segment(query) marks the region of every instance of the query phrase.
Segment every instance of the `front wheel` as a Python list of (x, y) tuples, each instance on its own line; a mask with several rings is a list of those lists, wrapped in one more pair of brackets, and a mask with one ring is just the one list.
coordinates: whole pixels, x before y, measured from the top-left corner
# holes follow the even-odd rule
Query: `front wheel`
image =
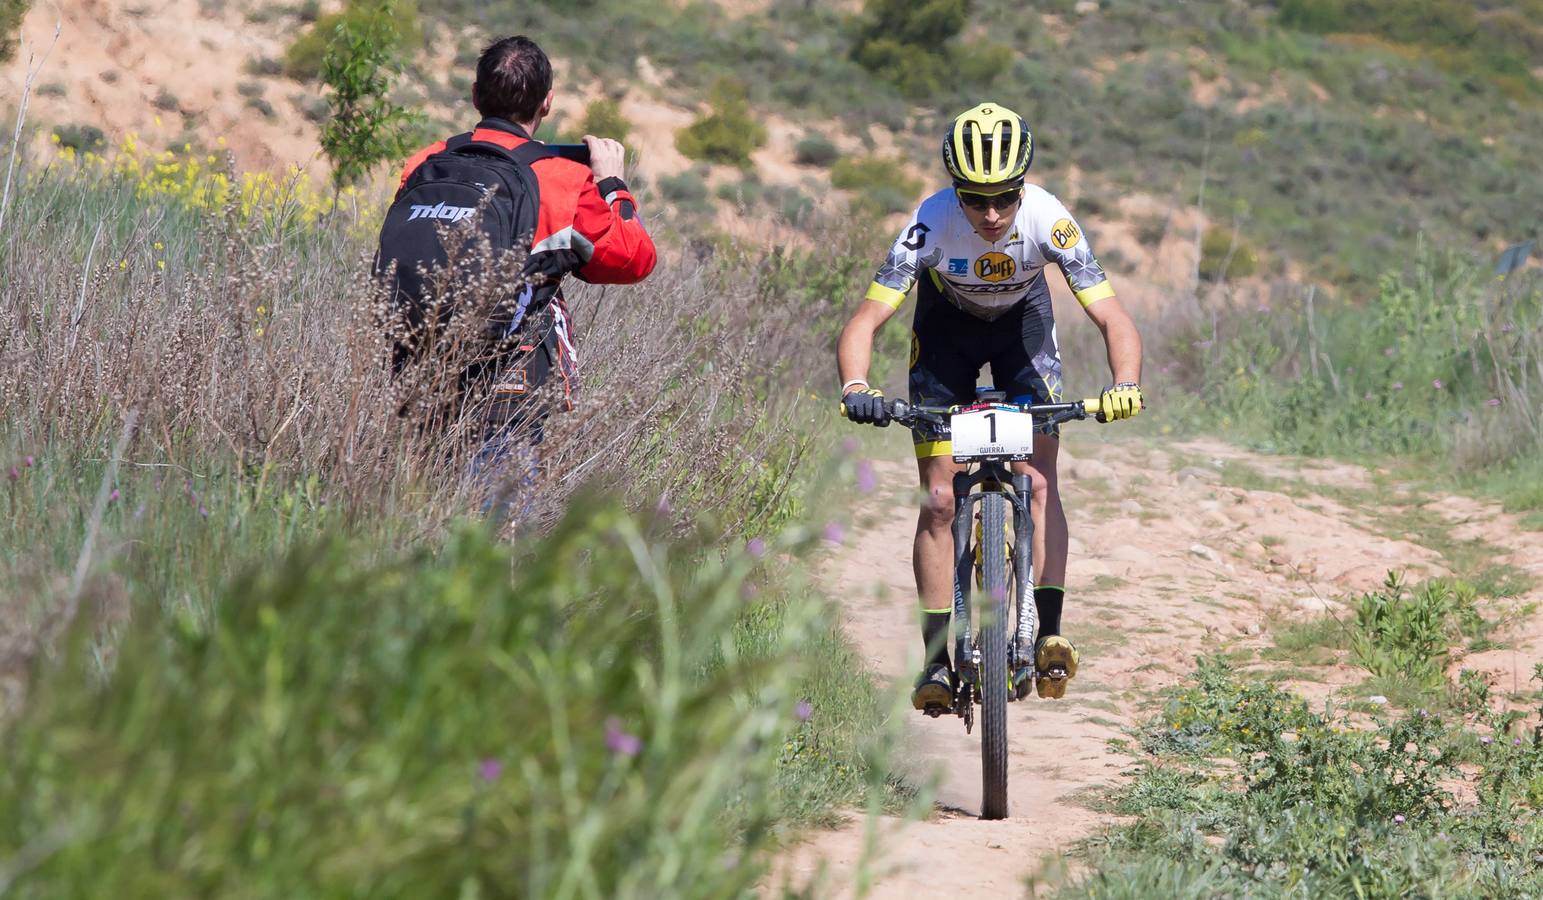
[(981, 543), (979, 555), (983, 592), (980, 640), (981, 661), (978, 675), (981, 694), (983, 788), (982, 819), (1001, 819), (1007, 817), (1007, 698), (1012, 685), (1008, 663), (1007, 614), (1008, 576), (1006, 532), (1007, 497), (993, 491), (981, 498), (982, 512)]

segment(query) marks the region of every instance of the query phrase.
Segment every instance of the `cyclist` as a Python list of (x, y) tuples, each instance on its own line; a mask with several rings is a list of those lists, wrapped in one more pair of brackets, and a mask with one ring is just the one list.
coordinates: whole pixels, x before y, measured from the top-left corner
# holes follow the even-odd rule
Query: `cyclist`
[[(972, 403), (980, 369), (989, 362), (995, 384), (1014, 403), (1061, 402), (1062, 370), (1044, 267), (1056, 263), (1086, 313), (1103, 334), (1112, 380), (1100, 395), (1101, 413), (1109, 421), (1135, 416), (1142, 409), (1140, 338), (1074, 218), (1054, 195), (1024, 180), (1033, 158), (1033, 138), (1020, 115), (989, 101), (958, 115), (943, 138), (942, 158), (953, 185), (925, 199), (902, 230), (838, 342), (838, 360), (845, 411), (852, 421), (888, 426), (883, 394), (867, 381), (874, 333), (891, 317), (913, 285), (918, 288), (910, 354), (909, 391), (912, 404), (934, 406)], [(927, 657), (912, 697), (915, 708), (951, 707), (954, 687), (947, 637), (953, 601), (952, 477), (962, 467), (952, 462), (950, 443), (916, 431), (913, 436), (923, 497), (916, 530), (913, 557)], [(1080, 655), (1061, 633), (1068, 531), (1057, 489), (1057, 432), (1036, 434), (1031, 463), (1014, 463), (1014, 470), (1032, 478), (1033, 555), (1037, 565), (1034, 598), (1041, 628), (1037, 647), (1015, 647), (1018, 661), (1033, 658), (1041, 672), (1058, 665), (1075, 676)], [(1039, 679), (1036, 689), (1041, 697), (1063, 697), (1067, 680)], [(1025, 661), (1013, 675), (1018, 688), (1032, 673)]]

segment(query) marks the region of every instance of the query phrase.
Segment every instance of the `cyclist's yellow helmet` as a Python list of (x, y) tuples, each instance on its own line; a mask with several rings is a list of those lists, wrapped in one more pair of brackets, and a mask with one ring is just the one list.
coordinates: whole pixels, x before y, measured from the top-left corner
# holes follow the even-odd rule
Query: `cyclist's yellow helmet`
[(945, 166), (956, 186), (1016, 186), (1022, 182), (1033, 158), (1033, 138), (1021, 116), (1009, 109), (996, 103), (986, 102), (966, 111), (955, 119), (943, 140), (943, 157)]

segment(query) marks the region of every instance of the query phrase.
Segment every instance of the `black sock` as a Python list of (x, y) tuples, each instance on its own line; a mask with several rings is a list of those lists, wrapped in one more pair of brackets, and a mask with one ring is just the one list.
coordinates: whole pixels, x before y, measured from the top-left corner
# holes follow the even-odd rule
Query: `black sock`
[(1034, 589), (1034, 599), (1039, 621), (1039, 637), (1059, 635), (1065, 591), (1065, 587), (1055, 586), (1039, 586)]
[(948, 631), (951, 619), (952, 608), (940, 610), (922, 610), (922, 628), (927, 665), (949, 665)]

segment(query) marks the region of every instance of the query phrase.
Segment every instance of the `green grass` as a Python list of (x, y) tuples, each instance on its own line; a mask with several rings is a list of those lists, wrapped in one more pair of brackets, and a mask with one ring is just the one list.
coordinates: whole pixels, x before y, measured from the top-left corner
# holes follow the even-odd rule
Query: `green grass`
[[(853, 461), (825, 462), (836, 436), (810, 437), (809, 362), (795, 361), (831, 324), (836, 301), (788, 273), (830, 271), (833, 257), (743, 249), (685, 277), (667, 261), (604, 319), (581, 311), (586, 358), (580, 408), (542, 444), (555, 473), (521, 533), (495, 538), (476, 518), (488, 487), (465, 474), (470, 443), (417, 433), (384, 378), (370, 297), (354, 277), (373, 237), (372, 205), (311, 220), (287, 194), (252, 212), (207, 206), (114, 176), (22, 164), (9, 214), (50, 226), (0, 235), (0, 458), (0, 543), (0, 744), (0, 879), (24, 896), (228, 894), (734, 896), (755, 885), (774, 846), (797, 828), (864, 804), (898, 806), (907, 792), (885, 780), (883, 699), (840, 633), (837, 619), (785, 563), (811, 550)], [(732, 411), (701, 402), (702, 391), (742, 400)], [(618, 382), (649, 405), (612, 402)], [(608, 464), (585, 467), (604, 446)]]
[(1327, 665), (1337, 661), (1340, 651), (1349, 649), (1349, 628), (1345, 622), (1335, 616), (1324, 616), (1302, 621), (1283, 623), (1267, 629), (1273, 644), (1260, 653), (1267, 660), (1292, 663), (1301, 666)]
[[(770, 591), (746, 604), (745, 587), (768, 584), (759, 559), (672, 541), (611, 505), (582, 504), (546, 537), (509, 551), (472, 526), (443, 543), (403, 555), (333, 534), (238, 574), (203, 619), (166, 609), (137, 609), (101, 665), (102, 635), (86, 616), (70, 630), (57, 660), (36, 660), (29, 704), (4, 733), (7, 762), (0, 786), (0, 858), (30, 861), (7, 875), (21, 895), (184, 894), (424, 896), (471, 891), (504, 895), (721, 896), (746, 890), (760, 878), (779, 829), (856, 799), (875, 770), (854, 734), (880, 734), (867, 681), (821, 672), (827, 658), (855, 667), (821, 606)], [(789, 534), (772, 551), (797, 553), (816, 539)]]
[[(1301, 699), (1270, 684), (1245, 680), (1225, 664), (1209, 658), (1139, 734), (1145, 756), (1132, 781), (1106, 799), (1107, 808), (1129, 818), (1082, 844), (1082, 872), (1071, 877), (1051, 866), (1034, 878), (1034, 889), (1059, 898), (1162, 897), (1290, 897), (1527, 896), (1543, 889), (1533, 860), (1543, 843), (1538, 811), (1543, 773), (1543, 740), (1534, 734), (1510, 736), (1517, 717), (1492, 702), (1486, 690), (1470, 685), (1460, 701), (1461, 713), (1443, 716), (1416, 709), (1397, 717), (1377, 715), (1363, 728), (1341, 714), (1312, 712)], [(1461, 780), (1476, 799), (1459, 803), (1451, 787)]]

